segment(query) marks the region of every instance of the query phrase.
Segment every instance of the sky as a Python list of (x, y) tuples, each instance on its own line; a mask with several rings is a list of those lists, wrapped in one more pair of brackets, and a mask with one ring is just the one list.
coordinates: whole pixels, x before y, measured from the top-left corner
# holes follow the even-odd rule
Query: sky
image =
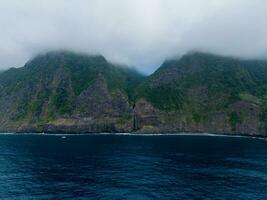
[(198, 50), (223, 55), (247, 58), (267, 58), (267, 0), (135, 0), (5, 0), (0, 0), (0, 70), (12, 67), (21, 67), (28, 60), (38, 54), (53, 50), (68, 50), (92, 54), (101, 54), (112, 62), (134, 66), (143, 73), (152, 73), (165, 59), (185, 54), (187, 51)]

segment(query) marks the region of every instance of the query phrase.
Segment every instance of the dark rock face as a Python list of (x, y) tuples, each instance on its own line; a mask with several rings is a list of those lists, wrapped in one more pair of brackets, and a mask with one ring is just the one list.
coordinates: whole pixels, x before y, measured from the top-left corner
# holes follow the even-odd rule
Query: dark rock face
[(263, 128), (263, 122), (261, 122), (261, 117), (262, 113), (261, 108), (257, 105), (247, 102), (243, 101), (239, 101), (239, 102), (234, 103), (229, 106), (229, 110), (231, 110), (231, 113), (236, 113), (241, 119), (237, 124), (236, 122), (236, 127), (233, 131), (236, 133), (240, 133), (238, 132), (244, 133), (248, 135), (254, 135), (259, 133), (263, 133), (265, 131)]
[(246, 61), (199, 53), (186, 55), (178, 60), (167, 61), (152, 75), (142, 82), (143, 76), (134, 71), (109, 64), (103, 56), (92, 56), (80, 55), (68, 52), (53, 52), (36, 58), (27, 63), (25, 67), (9, 70), (0, 74), (0, 132), (7, 132), (89, 133), (112, 132), (163, 133), (189, 132), (256, 135), (266, 136), (267, 124), (267, 63), (262, 61)]
[(135, 106), (134, 111), (136, 118), (136, 125), (135, 125), (137, 130), (141, 131), (144, 129), (150, 129), (153, 131), (155, 130), (152, 130), (160, 124), (159, 114), (160, 116), (160, 111), (154, 108), (150, 103), (143, 99), (141, 99), (141, 100), (137, 102)]
[(119, 117), (126, 113), (131, 114), (131, 109), (128, 100), (127, 96), (119, 91), (115, 91), (111, 94), (108, 90), (108, 87), (106, 81), (102, 75), (99, 75), (94, 83), (79, 95), (77, 99), (76, 104), (77, 115), (83, 117)]
[[(260, 135), (264, 132), (260, 118), (261, 114), (260, 108), (258, 106), (251, 104), (247, 102), (239, 102), (232, 104), (228, 110), (214, 112), (209, 114), (209, 118), (204, 121), (196, 122), (191, 118), (193, 117), (184, 112), (173, 112), (161, 111), (155, 108), (149, 103), (142, 99), (136, 105), (135, 111), (137, 119), (138, 132), (145, 133), (167, 133), (188, 132), (209, 133), (232, 134), (256, 135)], [(238, 121), (232, 127), (230, 122), (230, 114), (235, 112), (238, 116), (242, 116), (242, 121)]]
[(72, 52), (52, 52), (35, 58), (27, 63), (24, 67), (16, 69), (11, 69), (0, 75), (0, 84), (1, 88), (0, 95), (0, 130), (3, 132), (76, 132), (128, 132), (132, 130), (132, 109), (128, 98), (133, 89), (143, 76), (137, 72), (123, 67), (113, 65), (109, 63), (101, 56), (89, 56), (71, 53)]
[(187, 54), (179, 60), (166, 61), (159, 69), (137, 88), (137, 94), (136, 111), (138, 127), (140, 132), (202, 132), (232, 134), (257, 135), (266, 135), (267, 115), (266, 97), (267, 91), (267, 62), (263, 61), (246, 61), (230, 58), (200, 53)]
[(111, 93), (108, 90), (107, 82), (103, 76), (99, 74), (96, 80), (84, 91), (78, 96), (75, 103), (75, 107), (72, 115), (61, 118), (50, 123), (44, 127), (44, 132), (62, 132), (85, 133), (113, 132), (130, 132), (132, 129), (132, 110), (129, 104), (127, 96), (120, 91), (115, 91)]

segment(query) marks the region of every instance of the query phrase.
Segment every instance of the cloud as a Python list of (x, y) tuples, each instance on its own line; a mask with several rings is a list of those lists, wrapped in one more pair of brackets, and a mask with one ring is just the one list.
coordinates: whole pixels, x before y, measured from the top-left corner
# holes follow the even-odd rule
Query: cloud
[(135, 66), (143, 72), (149, 73), (156, 69), (166, 57), (182, 54), (193, 49), (197, 49), (222, 54), (242, 57), (261, 58), (267, 56), (267, 0), (261, 0), (155, 0), (136, 0), (132, 1), (120, 0), (29, 0), (1, 0), (0, 5), (0, 69), (21, 66), (30, 58), (38, 53), (51, 50), (64, 49), (85, 52), (90, 54), (97, 53), (103, 54), (109, 60)]

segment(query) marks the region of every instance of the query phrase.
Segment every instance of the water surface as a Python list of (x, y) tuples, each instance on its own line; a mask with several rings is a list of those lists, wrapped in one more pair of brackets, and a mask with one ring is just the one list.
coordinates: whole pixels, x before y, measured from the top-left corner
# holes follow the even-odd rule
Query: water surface
[(177, 136), (135, 136), (113, 135), (92, 135), (68, 136), (64, 137), (53, 135), (0, 135), (0, 199), (130, 199), (134, 200), (141, 199), (254, 199), (267, 199), (267, 141), (243, 137)]

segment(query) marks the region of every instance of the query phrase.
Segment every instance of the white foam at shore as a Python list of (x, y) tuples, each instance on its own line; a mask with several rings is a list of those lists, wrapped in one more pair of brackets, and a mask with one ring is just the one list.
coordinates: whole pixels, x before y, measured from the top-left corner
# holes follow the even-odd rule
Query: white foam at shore
[(238, 135), (219, 134), (209, 133), (0, 133), (0, 135), (36, 135), (41, 136), (39, 135), (46, 136), (88, 136), (92, 135), (96, 136), (97, 135), (110, 135), (129, 136), (201, 136), (220, 137), (229, 137), (246, 138), (259, 139), (267, 141), (267, 138), (254, 136)]

